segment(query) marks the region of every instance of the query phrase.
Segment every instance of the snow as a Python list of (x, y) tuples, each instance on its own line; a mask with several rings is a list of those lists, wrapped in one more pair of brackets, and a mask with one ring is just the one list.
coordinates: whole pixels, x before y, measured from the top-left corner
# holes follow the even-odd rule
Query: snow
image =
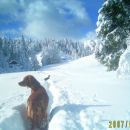
[(121, 56), (119, 62), (119, 66), (117, 70), (117, 76), (120, 78), (125, 78), (129, 79), (130, 77), (130, 36), (127, 40), (127, 48)]
[[(0, 91), (0, 130), (29, 130), (29, 124), (26, 118), (26, 102), (28, 97), (30, 93), (30, 89), (25, 88), (18, 86), (18, 82), (22, 80), (25, 75), (31, 74), (35, 76), (46, 89), (50, 99), (49, 106), (50, 117), (49, 130), (108, 130), (108, 124), (109, 120), (129, 120), (129, 113), (130, 109), (129, 98), (130, 93), (129, 80), (125, 79), (120, 79), (116, 76), (116, 72), (107, 72), (105, 67), (100, 64), (94, 57), (94, 55), (86, 57), (70, 62), (55, 65), (51, 65), (47, 67), (45, 67), (38, 71), (22, 72), (20, 73), (0, 74), (0, 84), (1, 82)], [(45, 83), (44, 79), (49, 73), (52, 77)]]
[(117, 73), (119, 77), (128, 78), (130, 78), (130, 51), (126, 50), (122, 55), (119, 62), (119, 66), (117, 70)]

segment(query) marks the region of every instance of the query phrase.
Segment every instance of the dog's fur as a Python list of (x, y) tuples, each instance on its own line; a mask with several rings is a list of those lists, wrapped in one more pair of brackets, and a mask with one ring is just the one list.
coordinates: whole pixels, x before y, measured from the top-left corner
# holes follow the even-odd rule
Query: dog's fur
[(30, 88), (31, 88), (31, 94), (28, 99), (27, 104), (27, 114), (28, 118), (31, 122), (32, 126), (31, 125), (31, 130), (34, 130), (36, 128), (40, 128), (41, 130), (45, 130), (44, 129), (48, 124), (48, 115), (47, 111), (48, 109), (48, 105), (49, 99), (46, 91), (36, 79), (31, 75), (27, 75), (23, 80), (24, 81), (19, 82), (19, 85), (22, 86), (26, 86)]

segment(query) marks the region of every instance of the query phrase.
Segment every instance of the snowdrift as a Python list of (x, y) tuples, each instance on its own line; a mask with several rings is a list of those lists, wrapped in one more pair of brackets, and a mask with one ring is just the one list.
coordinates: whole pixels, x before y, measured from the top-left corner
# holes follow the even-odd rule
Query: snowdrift
[(121, 55), (119, 63), (119, 66), (117, 70), (117, 74), (119, 77), (126, 78), (130, 78), (130, 46), (128, 46), (128, 47), (122, 55)]

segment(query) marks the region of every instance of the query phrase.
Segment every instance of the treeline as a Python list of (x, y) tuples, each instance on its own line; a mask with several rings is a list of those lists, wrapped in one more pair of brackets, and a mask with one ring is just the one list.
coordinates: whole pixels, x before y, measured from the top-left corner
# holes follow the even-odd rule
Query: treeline
[(60, 40), (46, 39), (41, 41), (29, 39), (25, 39), (23, 36), (19, 39), (14, 39), (4, 38), (0, 38), (0, 72), (5, 72), (20, 71), (25, 70), (23, 71), (30, 70), (37, 70), (43, 66), (51, 64), (58, 63), (64, 60), (72, 59), (76, 59), (90, 54), (91, 52), (90, 48), (87, 47), (87, 48), (81, 43), (66, 39)]

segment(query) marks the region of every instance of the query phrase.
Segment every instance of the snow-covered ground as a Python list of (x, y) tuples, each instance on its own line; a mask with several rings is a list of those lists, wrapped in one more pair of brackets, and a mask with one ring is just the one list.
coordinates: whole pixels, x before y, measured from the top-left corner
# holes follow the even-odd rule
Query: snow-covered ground
[[(130, 94), (130, 81), (127, 79), (120, 79), (116, 76), (116, 72), (107, 72), (105, 67), (100, 64), (95, 59), (93, 55), (86, 57), (70, 62), (61, 64), (53, 65), (45, 67), (39, 71), (23, 72), (19, 73), (1, 74), (0, 77), (0, 130), (28, 130), (28, 123), (26, 119), (26, 102), (28, 97), (30, 93), (30, 89), (24, 88), (18, 86), (18, 82), (22, 80), (25, 75), (31, 74), (37, 78), (46, 89), (49, 95), (50, 99), (50, 108), (53, 116), (49, 124), (49, 130), (109, 130), (108, 125), (109, 120), (129, 120), (130, 116), (130, 104), (129, 100)], [(44, 82), (44, 79), (49, 73), (52, 77), (46, 82)]]

